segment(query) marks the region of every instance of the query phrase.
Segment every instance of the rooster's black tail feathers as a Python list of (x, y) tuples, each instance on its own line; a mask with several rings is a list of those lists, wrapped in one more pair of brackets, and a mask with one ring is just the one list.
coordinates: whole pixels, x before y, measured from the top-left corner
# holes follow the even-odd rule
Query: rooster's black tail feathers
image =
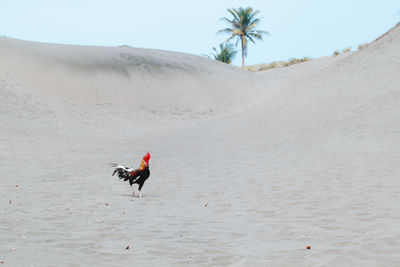
[(129, 180), (130, 184), (131, 185), (136, 182), (139, 176), (140, 176), (140, 172), (131, 168), (125, 167), (119, 164), (113, 163), (111, 163), (110, 166), (115, 167), (115, 168), (112, 175), (113, 176), (117, 173), (119, 178), (124, 180), (125, 181)]

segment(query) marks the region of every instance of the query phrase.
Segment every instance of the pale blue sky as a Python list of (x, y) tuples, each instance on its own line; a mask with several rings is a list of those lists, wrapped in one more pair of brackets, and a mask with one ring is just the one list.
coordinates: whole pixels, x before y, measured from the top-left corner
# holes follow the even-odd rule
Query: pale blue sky
[[(213, 46), (217, 46), (228, 37), (215, 33), (227, 25), (219, 19), (229, 15), (225, 9), (250, 6), (260, 11), (263, 18), (259, 29), (269, 31), (271, 35), (255, 45), (250, 45), (246, 64), (255, 64), (306, 56), (315, 58), (332, 54), (334, 50), (339, 50), (350, 46), (355, 50), (359, 44), (372, 41), (400, 21), (400, 0), (282, 0), (278, 1), (266, 0), (251, 0), (247, 1), (235, 0), (172, 0), (164, 1), (148, 0), (144, 1), (132, 0), (29, 0), (0, 0), (0, 35), (34, 41), (90, 45), (120, 45), (125, 44), (135, 47), (151, 48), (185, 52), (199, 55), (211, 53)], [(233, 64), (240, 65), (240, 56), (239, 52)]]

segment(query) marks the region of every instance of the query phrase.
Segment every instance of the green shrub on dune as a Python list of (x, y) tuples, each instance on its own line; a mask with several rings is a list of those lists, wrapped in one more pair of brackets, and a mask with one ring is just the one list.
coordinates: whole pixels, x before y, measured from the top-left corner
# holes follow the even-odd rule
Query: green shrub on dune
[(364, 44), (359, 44), (358, 46), (358, 50), (362, 49), (368, 46), (368, 43), (362, 43)]
[(351, 52), (351, 47), (346, 47), (348, 48), (344, 48), (342, 52), (345, 53)]

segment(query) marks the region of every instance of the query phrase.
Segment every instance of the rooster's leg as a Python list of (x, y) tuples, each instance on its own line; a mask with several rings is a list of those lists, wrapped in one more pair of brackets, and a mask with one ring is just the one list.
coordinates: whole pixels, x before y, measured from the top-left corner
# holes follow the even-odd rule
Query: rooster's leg
[(133, 197), (135, 194), (135, 193), (133, 185), (131, 185), (132, 191), (133, 192), (132, 195)]

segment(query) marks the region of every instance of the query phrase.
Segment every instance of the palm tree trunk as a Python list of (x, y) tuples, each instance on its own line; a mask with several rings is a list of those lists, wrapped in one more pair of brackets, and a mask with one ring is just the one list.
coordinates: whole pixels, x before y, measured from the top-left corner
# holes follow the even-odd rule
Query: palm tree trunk
[(244, 69), (245, 65), (244, 60), (244, 56), (245, 52), (244, 49), (245, 51), (244, 46), (244, 42), (243, 38), (244, 38), (242, 35), (241, 41), (241, 45), (242, 59), (242, 67), (240, 68)]

